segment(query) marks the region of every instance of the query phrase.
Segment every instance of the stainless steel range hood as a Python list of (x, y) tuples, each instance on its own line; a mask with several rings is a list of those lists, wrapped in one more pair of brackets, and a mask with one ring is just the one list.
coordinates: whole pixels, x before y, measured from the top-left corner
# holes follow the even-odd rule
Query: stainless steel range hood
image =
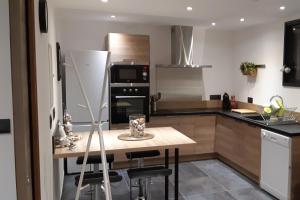
[(213, 67), (210, 65), (202, 65), (198, 63), (196, 64), (193, 63), (193, 32), (193, 27), (189, 26), (172, 26), (171, 29), (171, 64), (161, 64), (157, 65), (157, 67), (168, 68), (194, 68)]

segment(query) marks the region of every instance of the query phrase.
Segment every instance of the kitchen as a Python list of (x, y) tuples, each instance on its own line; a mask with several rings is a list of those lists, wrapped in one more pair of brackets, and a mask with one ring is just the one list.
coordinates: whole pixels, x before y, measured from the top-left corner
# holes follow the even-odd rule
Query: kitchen
[[(298, 33), (300, 4), (293, 1), (246, 1), (228, 0), (223, 2), (171, 1), (93, 1), (48, 0), (48, 32), (41, 32), (40, 17), (38, 10), (40, 1), (35, 0), (35, 25), (37, 60), (37, 85), (40, 145), (40, 172), (41, 199), (74, 199), (78, 192), (77, 187), (80, 183), (80, 175), (92, 122), (97, 126), (101, 124), (108, 163), (100, 163), (104, 175), (91, 184), (83, 177), (84, 188), (79, 192), (80, 199), (101, 198), (111, 192), (113, 199), (130, 199), (130, 190), (134, 191), (131, 199), (299, 199), (299, 180), (300, 159), (298, 147), (300, 133), (299, 116), (299, 98), (297, 72), (299, 37)], [(158, 177), (153, 177), (143, 183), (143, 177), (133, 181), (134, 186), (130, 188), (132, 174), (126, 170), (136, 166), (136, 160), (125, 154), (138, 148), (125, 147), (128, 143), (138, 145), (141, 150), (160, 150), (154, 156), (144, 155), (145, 159), (138, 158), (139, 167), (161, 166)], [(128, 124), (141, 119), (147, 135), (151, 137), (144, 141), (122, 143), (118, 136), (134, 128)], [(98, 156), (98, 162), (88, 160), (86, 172), (99, 169), (99, 137), (94, 133), (89, 156)], [(108, 168), (117, 174), (108, 186), (104, 168)], [(108, 133), (116, 136), (114, 143), (117, 147), (106, 146), (105, 139)], [(183, 144), (174, 137), (176, 145), (159, 134), (171, 134), (178, 136)], [(132, 114), (145, 114), (131, 121)], [(96, 120), (90, 120), (91, 112)], [(168, 130), (161, 127), (173, 127)]]

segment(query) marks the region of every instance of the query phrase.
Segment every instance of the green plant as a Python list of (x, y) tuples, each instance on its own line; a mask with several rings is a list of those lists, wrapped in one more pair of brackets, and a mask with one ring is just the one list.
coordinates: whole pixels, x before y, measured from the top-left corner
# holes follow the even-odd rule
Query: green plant
[(240, 68), (241, 72), (245, 75), (255, 76), (257, 72), (257, 68), (255, 64), (250, 62), (242, 62), (240, 66)]

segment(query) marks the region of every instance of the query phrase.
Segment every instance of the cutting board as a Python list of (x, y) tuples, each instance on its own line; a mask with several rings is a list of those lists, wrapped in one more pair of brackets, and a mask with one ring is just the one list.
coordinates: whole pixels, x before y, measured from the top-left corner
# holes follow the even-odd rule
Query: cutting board
[(230, 111), (242, 114), (246, 114), (257, 113), (256, 111), (247, 109), (233, 109)]

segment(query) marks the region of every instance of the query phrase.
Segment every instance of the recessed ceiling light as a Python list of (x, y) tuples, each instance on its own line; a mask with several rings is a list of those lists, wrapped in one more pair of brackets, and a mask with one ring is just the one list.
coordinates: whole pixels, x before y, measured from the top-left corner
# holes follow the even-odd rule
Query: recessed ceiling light
[(296, 31), (296, 28), (293, 28), (293, 31)]
[(241, 17), (240, 22), (244, 22), (245, 20), (246, 19), (242, 18)]
[(189, 5), (186, 9), (188, 10), (186, 11), (192, 11), (194, 9), (190, 6)]
[(216, 23), (214, 22), (210, 25), (215, 26), (216, 26)]
[(116, 18), (116, 16), (115, 15), (111, 15), (111, 18)]
[(285, 6), (281, 6), (280, 9), (281, 10), (285, 10), (287, 8)]
[(107, 3), (109, 1), (107, 0), (101, 0), (102, 2)]

